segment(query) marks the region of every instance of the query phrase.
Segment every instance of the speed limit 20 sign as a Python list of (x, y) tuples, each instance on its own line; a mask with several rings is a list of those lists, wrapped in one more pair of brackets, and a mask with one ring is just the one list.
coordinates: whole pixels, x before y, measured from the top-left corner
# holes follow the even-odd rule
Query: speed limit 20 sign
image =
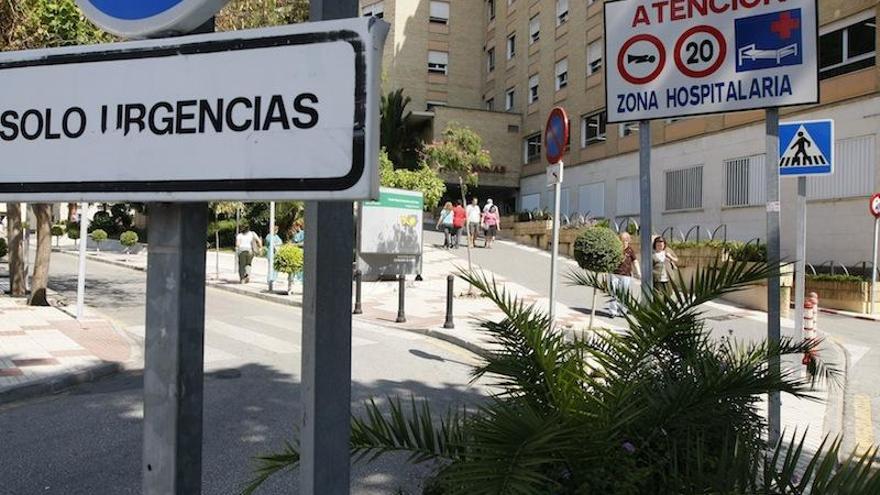
[(813, 103), (819, 101), (817, 50), (817, 1), (813, 0), (614, 0), (605, 3), (606, 63), (606, 96), (609, 122), (623, 122)]

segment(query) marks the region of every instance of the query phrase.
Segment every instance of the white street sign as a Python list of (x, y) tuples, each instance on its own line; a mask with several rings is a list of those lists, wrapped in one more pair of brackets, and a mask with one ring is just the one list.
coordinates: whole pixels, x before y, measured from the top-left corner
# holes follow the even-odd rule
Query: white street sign
[(546, 173), (547, 183), (547, 187), (553, 187), (554, 185), (562, 183), (563, 179), (564, 170), (564, 166), (562, 162), (558, 162), (547, 166)]
[(817, 51), (817, 1), (811, 0), (616, 0), (605, 2), (606, 50), (606, 96), (609, 122), (623, 122), (813, 103), (819, 102)]
[(0, 54), (0, 201), (166, 201), (315, 199), (364, 200), (378, 195), (378, 144), (379, 72), (387, 23), (362, 18), (236, 32), (137, 42)]

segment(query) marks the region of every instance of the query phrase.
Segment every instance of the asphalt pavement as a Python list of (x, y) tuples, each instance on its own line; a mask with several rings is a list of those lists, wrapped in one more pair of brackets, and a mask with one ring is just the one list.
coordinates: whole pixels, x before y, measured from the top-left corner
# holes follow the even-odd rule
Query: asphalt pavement
[[(206, 292), (206, 362), (203, 494), (235, 494), (250, 477), (253, 457), (269, 453), (293, 438), (299, 415), (301, 313), (298, 309), (211, 289)], [(0, 494), (117, 494), (140, 493), (142, 434), (142, 371), (138, 367), (112, 378), (74, 388), (63, 394), (0, 408)], [(473, 355), (454, 346), (418, 335), (357, 323), (353, 332), (352, 390), (353, 410), (360, 410), (363, 400), (393, 396), (424, 398), (440, 411), (453, 404), (475, 404), (484, 398), (484, 389), (469, 384)], [(111, 318), (135, 340), (144, 333), (145, 273), (89, 261), (86, 303)], [(354, 494), (420, 493), (418, 483), (425, 468), (409, 466), (399, 455), (371, 464), (354, 466), (352, 485)], [(50, 286), (75, 303), (76, 258), (56, 255), (52, 258)], [(289, 473), (268, 484), (262, 493), (296, 493), (296, 473)]]

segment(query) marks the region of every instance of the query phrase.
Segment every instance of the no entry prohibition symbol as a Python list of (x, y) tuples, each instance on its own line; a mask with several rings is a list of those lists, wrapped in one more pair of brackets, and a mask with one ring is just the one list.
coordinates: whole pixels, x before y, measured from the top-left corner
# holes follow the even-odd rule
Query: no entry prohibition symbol
[(655, 36), (648, 34), (639, 34), (627, 40), (622, 47), (618, 55), (617, 66), (619, 74), (629, 83), (640, 85), (649, 83), (658, 77), (663, 70), (666, 62), (666, 51), (661, 41)]

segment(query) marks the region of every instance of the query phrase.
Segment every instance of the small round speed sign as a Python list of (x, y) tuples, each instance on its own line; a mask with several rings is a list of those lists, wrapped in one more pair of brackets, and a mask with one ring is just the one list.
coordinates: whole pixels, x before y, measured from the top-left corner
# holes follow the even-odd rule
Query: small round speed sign
[(880, 193), (878, 193), (873, 195), (870, 201), (870, 211), (876, 218), (880, 218)]
[(552, 165), (561, 161), (565, 153), (569, 138), (569, 120), (566, 111), (560, 107), (554, 107), (551, 112), (548, 118), (545, 130), (545, 152), (547, 161)]

